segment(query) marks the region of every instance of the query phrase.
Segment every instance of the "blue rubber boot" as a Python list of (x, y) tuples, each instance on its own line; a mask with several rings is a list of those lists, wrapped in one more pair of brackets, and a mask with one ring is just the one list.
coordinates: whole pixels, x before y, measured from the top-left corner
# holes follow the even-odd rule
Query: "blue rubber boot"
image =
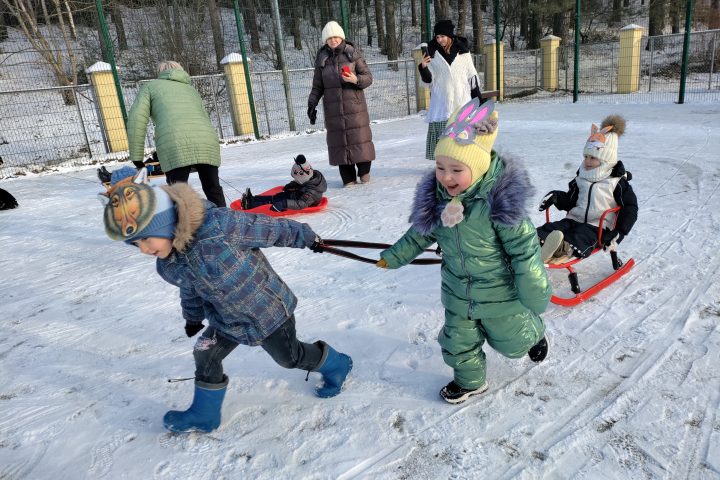
[(352, 359), (348, 355), (338, 352), (324, 342), (320, 341), (315, 343), (323, 349), (323, 356), (321, 360), (320, 365), (315, 371), (320, 372), (323, 378), (323, 386), (315, 388), (316, 395), (322, 398), (328, 398), (338, 395), (347, 376), (351, 370), (353, 365)]
[(213, 384), (197, 381), (195, 383), (194, 399), (188, 410), (184, 411), (168, 411), (163, 418), (163, 424), (168, 430), (179, 433), (195, 431), (206, 432), (210, 432), (219, 427), (221, 420), (221, 408), (227, 388), (228, 382), (228, 377), (224, 376), (222, 384)]

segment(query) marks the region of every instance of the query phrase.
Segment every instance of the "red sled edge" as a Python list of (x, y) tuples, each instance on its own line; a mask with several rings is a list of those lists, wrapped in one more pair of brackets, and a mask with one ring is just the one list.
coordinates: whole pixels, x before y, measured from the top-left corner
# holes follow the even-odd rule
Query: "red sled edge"
[[(243, 211), (247, 213), (265, 214), (266, 215), (276, 217), (312, 213), (322, 210), (327, 206), (328, 202), (327, 197), (323, 197), (318, 205), (299, 210), (290, 209), (280, 212), (271, 210), (271, 205), (264, 205), (248, 210), (243, 210), (239, 199), (234, 201), (230, 204), (230, 208), (239, 211)], [(283, 186), (277, 186), (258, 195), (273, 195), (283, 190)]]
[(570, 298), (554, 296), (551, 297), (551, 302), (555, 304), (567, 307), (575, 306), (590, 298), (598, 293), (605, 288), (613, 283), (632, 269), (635, 263), (634, 259), (630, 258), (617, 270), (594, 285)]

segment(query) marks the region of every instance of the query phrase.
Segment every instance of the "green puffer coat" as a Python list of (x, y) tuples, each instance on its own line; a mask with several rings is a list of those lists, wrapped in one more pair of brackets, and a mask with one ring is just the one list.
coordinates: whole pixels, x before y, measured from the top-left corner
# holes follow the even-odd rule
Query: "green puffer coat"
[(211, 123), (200, 96), (192, 85), (189, 74), (181, 69), (170, 69), (159, 73), (158, 79), (150, 81), (141, 87), (128, 115), (127, 129), (131, 161), (144, 161), (144, 143), (148, 122), (151, 116), (155, 126), (155, 142), (157, 154), (162, 168), (165, 172), (181, 167), (198, 164), (206, 164), (220, 167), (220, 152), (218, 135)]
[(441, 272), (442, 282), (441, 300), (445, 309), (457, 317), (475, 319), (504, 317), (531, 312), (537, 315), (545, 311), (552, 292), (548, 277), (540, 256), (540, 249), (536, 231), (527, 215), (527, 203), (533, 193), (527, 174), (513, 162), (500, 159), (493, 150), (489, 172), (458, 197), (464, 206), (464, 221), (451, 228), (442, 226), (440, 215), (451, 198), (444, 187), (436, 181), (434, 171), (424, 177), (418, 187), (411, 217), (412, 228), (391, 247), (380, 254), (390, 268), (397, 268), (407, 264), (436, 241), (443, 251)]

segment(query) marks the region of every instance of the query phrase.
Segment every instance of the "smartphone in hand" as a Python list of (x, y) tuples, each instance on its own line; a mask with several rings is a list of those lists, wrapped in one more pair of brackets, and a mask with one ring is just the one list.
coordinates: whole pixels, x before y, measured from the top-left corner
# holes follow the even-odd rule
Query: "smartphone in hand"
[(423, 59), (425, 56), (429, 56), (429, 52), (427, 47), (426, 45), (422, 45), (420, 48), (423, 55)]
[(343, 76), (349, 76), (351, 72), (349, 67), (348, 65), (344, 65), (341, 70)]

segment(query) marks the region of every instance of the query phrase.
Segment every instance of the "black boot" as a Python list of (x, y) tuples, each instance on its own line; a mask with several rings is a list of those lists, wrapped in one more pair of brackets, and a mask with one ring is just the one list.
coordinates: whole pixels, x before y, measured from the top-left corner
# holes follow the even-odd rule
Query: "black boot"
[(111, 179), (111, 172), (108, 171), (105, 166), (102, 167), (98, 169), (97, 168), (97, 173), (99, 180), (103, 183), (110, 183)]
[(543, 361), (546, 357), (548, 352), (548, 340), (544, 336), (537, 344), (530, 348), (528, 355), (533, 362), (539, 363)]
[(487, 382), (475, 389), (465, 389), (453, 381), (452, 381), (440, 390), (440, 396), (449, 403), (454, 404), (459, 404), (464, 402), (469, 398), (480, 394), (486, 391), (489, 387)]
[(245, 193), (242, 194), (241, 199), (241, 206), (243, 210), (249, 210), (249, 209), (253, 208), (252, 199), (253, 201), (253, 196), (250, 189), (251, 188), (247, 188), (245, 192)]

